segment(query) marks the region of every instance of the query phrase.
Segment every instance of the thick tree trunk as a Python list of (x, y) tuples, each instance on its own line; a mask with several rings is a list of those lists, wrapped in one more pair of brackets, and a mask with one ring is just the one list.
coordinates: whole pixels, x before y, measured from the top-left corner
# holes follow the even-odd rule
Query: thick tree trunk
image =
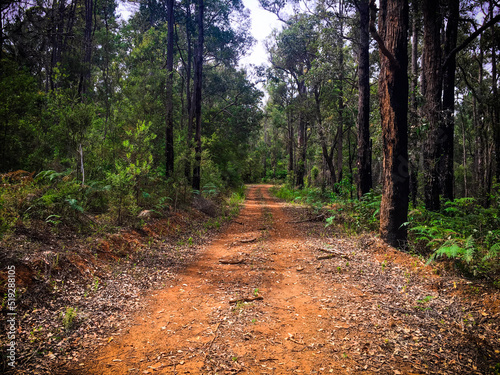
[[(440, 134), (442, 134), (441, 152), (439, 170), (439, 174), (441, 178), (441, 193), (444, 199), (449, 200), (454, 200), (454, 136), (455, 120), (454, 115), (455, 105), (455, 90), (456, 60), (454, 54), (444, 69), (442, 106), (443, 108), (443, 116)], [(446, 37), (444, 49), (445, 56), (451, 53), (450, 52), (456, 48), (458, 31), (459, 11), (459, 2), (454, 0), (448, 0), (448, 20), (446, 30)]]
[(424, 115), (428, 126), (424, 148), (424, 197), (425, 205), (428, 210), (435, 211), (439, 210), (440, 206), (439, 195), (440, 191), (439, 180), (439, 170), (438, 166), (441, 147), (444, 139), (444, 135), (440, 134), (441, 114), (441, 90), (442, 86), (441, 65), (441, 41), (440, 36), (442, 21), (440, 3), (438, 0), (423, 0), (423, 7), (424, 29), (424, 71), (423, 73), (426, 86), (425, 95)]
[[(358, 81), (359, 95), (358, 101), (357, 134), (357, 158), (358, 178), (357, 191), (359, 199), (363, 195), (369, 192), (372, 187), (371, 151), (370, 138), (370, 124), (369, 120), (370, 110), (369, 53), (369, 4), (368, 0), (363, 0), (359, 2), (360, 28), (360, 37), (359, 56), (358, 71), (359, 77)], [(325, 149), (322, 153), (325, 154)]]
[[(379, 29), (380, 34), (377, 34), (372, 23), (371, 30), (379, 45), (381, 68), (379, 79), (379, 95), (384, 155), (383, 166), (383, 192), (380, 213), (380, 232), (381, 238), (391, 245), (400, 248), (405, 248), (407, 243), (407, 231), (404, 224), (407, 220), (409, 183), (408, 166), (408, 141), (407, 134), (408, 126), (407, 122), (408, 104), (408, 75), (407, 71), (408, 59), (407, 47), (408, 43), (408, 0), (380, 0)], [(373, 16), (375, 10), (373, 1), (371, 7)]]
[(174, 25), (174, 0), (166, 0), (167, 10), (167, 56), (166, 67), (167, 71), (166, 84), (166, 96), (165, 100), (166, 114), (165, 152), (165, 158), (166, 176), (167, 178), (171, 177), (174, 171), (174, 134), (173, 129), (174, 125), (173, 114), (173, 71)]
[(202, 86), (203, 58), (204, 36), (204, 0), (198, 0), (197, 8), (198, 40), (197, 41), (195, 61), (194, 94), (194, 115), (196, 121), (195, 124), (195, 158), (193, 172), (192, 188), (195, 190), (201, 191), (201, 155), (202, 151), (201, 136), (201, 128), (202, 120), (201, 116)]
[(419, 26), (419, 15), (418, 2), (413, 0), (412, 5), (412, 39), (411, 74), (410, 101), (410, 134), (414, 136), (412, 152), (409, 153), (410, 181), (410, 195), (413, 207), (417, 206), (419, 168), (421, 160), (421, 155), (420, 138), (417, 130), (420, 125), (418, 113), (417, 95), (418, 85), (418, 60)]

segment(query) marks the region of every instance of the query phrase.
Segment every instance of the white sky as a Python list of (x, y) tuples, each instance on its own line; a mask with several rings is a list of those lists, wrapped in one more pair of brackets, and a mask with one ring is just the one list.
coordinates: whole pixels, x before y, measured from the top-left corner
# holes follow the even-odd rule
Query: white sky
[(277, 17), (273, 14), (261, 8), (258, 0), (242, 0), (246, 8), (250, 10), (251, 14), (251, 32), (256, 41), (256, 42), (252, 48), (239, 64), (245, 66), (251, 64), (258, 66), (264, 64), (269, 65), (267, 54), (264, 44), (265, 39), (271, 34), (272, 30), (276, 28), (280, 29), (282, 26), (282, 22), (277, 20)]

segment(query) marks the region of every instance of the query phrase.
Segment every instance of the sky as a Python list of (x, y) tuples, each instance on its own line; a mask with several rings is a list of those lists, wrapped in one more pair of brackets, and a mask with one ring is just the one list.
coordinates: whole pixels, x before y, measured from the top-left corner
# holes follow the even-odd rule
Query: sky
[(278, 21), (275, 15), (261, 8), (258, 0), (242, 0), (246, 8), (250, 10), (251, 14), (251, 32), (256, 41), (250, 52), (243, 59), (240, 64), (244, 66), (251, 64), (256, 65), (263, 65), (261, 64), (269, 65), (267, 53), (264, 44), (265, 39), (269, 36), (274, 28), (281, 28), (281, 21)]

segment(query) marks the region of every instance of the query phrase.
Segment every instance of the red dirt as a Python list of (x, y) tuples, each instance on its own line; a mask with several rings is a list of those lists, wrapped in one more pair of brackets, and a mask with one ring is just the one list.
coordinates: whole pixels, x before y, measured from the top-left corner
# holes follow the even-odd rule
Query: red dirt
[[(86, 374), (228, 374), (232, 373), (261, 374), (323, 373), (344, 374), (358, 373), (369, 374), (380, 373), (403, 374), (438, 373), (475, 373), (485, 360), (466, 345), (470, 341), (489, 345), (484, 356), (490, 360), (499, 347), (498, 334), (493, 331), (498, 322), (498, 308), (488, 312), (483, 305), (472, 311), (469, 305), (461, 309), (446, 289), (453, 291), (453, 281), (436, 276), (418, 260), (389, 248), (374, 238), (351, 240), (321, 238), (321, 233), (310, 237), (324, 226), (320, 223), (294, 223), (284, 204), (270, 197), (269, 186), (250, 186), (245, 205), (239, 217), (213, 242), (202, 251), (198, 260), (187, 267), (170, 286), (151, 295), (149, 308), (136, 317), (127, 333), (111, 338), (106, 346), (87, 356), (87, 360), (71, 371)], [(335, 246), (333, 259), (317, 260), (318, 249), (326, 243)], [(469, 331), (463, 319), (466, 314), (485, 326), (485, 331), (480, 333)], [(480, 321), (480, 313), (493, 319)], [(463, 347), (455, 343), (455, 339), (465, 343)], [(433, 300), (424, 301), (428, 294)]]

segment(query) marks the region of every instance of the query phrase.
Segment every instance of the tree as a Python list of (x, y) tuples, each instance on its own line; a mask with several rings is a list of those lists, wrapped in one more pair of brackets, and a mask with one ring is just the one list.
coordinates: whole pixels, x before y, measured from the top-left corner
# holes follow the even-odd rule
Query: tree
[(358, 59), (358, 87), (359, 91), (357, 124), (358, 128), (357, 135), (357, 142), (358, 152), (357, 156), (358, 178), (357, 190), (359, 197), (369, 192), (372, 187), (371, 156), (370, 125), (370, 84), (369, 80), (370, 74), (369, 47), (369, 0), (361, 0), (357, 5), (359, 14), (360, 28), (360, 37)]
[(439, 173), (438, 158), (440, 154), (443, 140), (447, 135), (440, 133), (441, 116), (442, 74), (441, 26), (442, 24), (442, 16), (440, 10), (440, 3), (436, 0), (423, 0), (424, 35), (424, 45), (423, 78), (425, 82), (425, 89), (423, 94), (425, 99), (424, 109), (424, 113), (427, 125), (426, 135), (427, 134), (424, 146), (424, 199), (426, 208), (433, 211), (438, 210), (440, 205), (439, 196)]
[(167, 0), (166, 4), (167, 6), (167, 50), (166, 67), (167, 71), (165, 96), (166, 118), (165, 147), (165, 162), (166, 178), (171, 177), (174, 170), (174, 126), (173, 103), (173, 86), (174, 82), (173, 80), (174, 40), (174, 4), (175, 0)]
[(287, 25), (277, 37), (276, 43), (270, 50), (272, 64), (274, 69), (279, 70), (290, 76), (294, 83), (297, 96), (295, 99), (298, 119), (298, 130), (297, 138), (299, 157), (296, 162), (295, 173), (295, 186), (302, 188), (304, 185), (304, 180), (306, 168), (307, 140), (307, 122), (306, 105), (307, 95), (306, 76), (312, 66), (312, 62), (315, 58), (317, 47), (314, 41), (316, 37), (315, 19), (303, 15), (299, 15), (289, 21)]
[(380, 232), (381, 238), (391, 245), (400, 248), (405, 248), (407, 239), (407, 233), (405, 225), (407, 220), (409, 187), (407, 139), (408, 87), (408, 76), (407, 72), (408, 58), (407, 54), (408, 36), (408, 1), (382, 0), (380, 4), (380, 11), (378, 23), (378, 33), (375, 27), (376, 6), (373, 0), (370, 4), (371, 11), (370, 30), (379, 47), (381, 66), (379, 81), (379, 96), (383, 144), (383, 192), (380, 211)]
[(195, 158), (193, 172), (192, 186), (194, 190), (200, 191), (201, 187), (201, 168), (202, 146), (201, 136), (202, 118), (202, 90), (203, 68), (204, 29), (204, 0), (198, 0), (196, 10), (197, 14), (196, 14), (198, 33), (198, 37), (195, 52), (195, 57), (194, 96), (194, 103), (195, 133), (194, 137), (195, 145)]

